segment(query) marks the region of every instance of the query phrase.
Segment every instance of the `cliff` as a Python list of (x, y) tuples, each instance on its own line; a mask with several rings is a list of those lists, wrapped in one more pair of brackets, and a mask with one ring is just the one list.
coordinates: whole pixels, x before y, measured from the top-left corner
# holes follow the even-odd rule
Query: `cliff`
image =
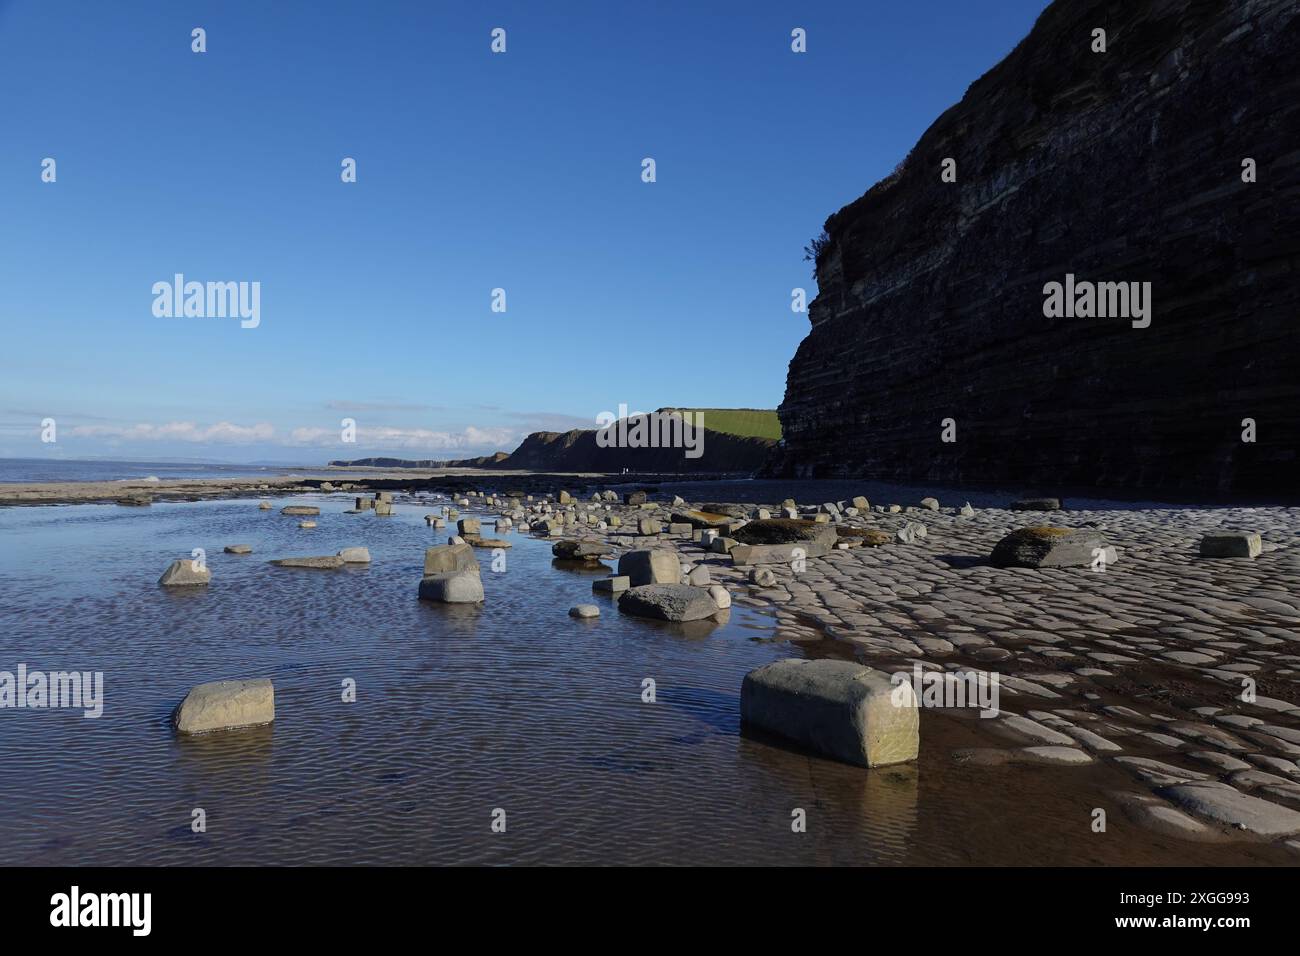
[(698, 458), (687, 458), (681, 448), (654, 448), (598, 447), (596, 430), (573, 430), (561, 433), (551, 432), (533, 432), (498, 467), (537, 471), (621, 473), (624, 468), (633, 473), (753, 473), (762, 466), (775, 444), (774, 440), (752, 437), (741, 437), (705, 428), (703, 432), (702, 453)]
[[(792, 359), (780, 414), (786, 445), (771, 474), (1008, 483), (1024, 486), (1235, 492), (1296, 491), (1300, 410), (1296, 316), (1300, 297), (1300, 6), (1295, 1), (1059, 0), (1045, 10), (1026, 39), (929, 128), (897, 171), (828, 219), (815, 267), (819, 293), (808, 309), (812, 328)], [(1044, 288), (1069, 274), (1081, 281), (1150, 283), (1150, 325), (1141, 329), (1126, 317), (1046, 317)], [(1106, 29), (1107, 52), (1092, 52), (1094, 27)], [(956, 183), (941, 180), (944, 158), (956, 160)], [(1255, 160), (1257, 182), (1243, 182), (1243, 160)], [(943, 442), (943, 419), (954, 419), (956, 441)], [(1255, 421), (1256, 442), (1241, 440), (1246, 418)]]
[[(599, 447), (596, 429), (576, 429), (565, 432), (535, 432), (528, 435), (512, 453), (498, 452), (489, 456), (452, 460), (414, 460), (380, 457), (330, 461), (330, 466), (355, 466), (432, 469), (451, 468), (479, 468), (544, 472), (583, 472), (620, 474), (625, 470), (634, 473), (663, 475), (714, 473), (753, 474), (763, 466), (777, 444), (774, 439), (734, 434), (704, 427), (690, 443), (701, 451), (697, 457), (689, 457), (683, 447), (640, 448), (626, 447)], [(724, 423), (730, 411), (740, 427), (752, 427), (756, 416), (772, 414), (754, 410), (710, 410), (725, 413), (716, 415)]]

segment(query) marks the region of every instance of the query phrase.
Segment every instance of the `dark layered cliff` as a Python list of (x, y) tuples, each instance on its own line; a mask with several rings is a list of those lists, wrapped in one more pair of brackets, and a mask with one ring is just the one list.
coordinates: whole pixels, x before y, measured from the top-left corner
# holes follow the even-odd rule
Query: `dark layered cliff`
[[(786, 448), (772, 472), (809, 477), (857, 476), (1031, 485), (1225, 492), (1297, 491), (1300, 430), (1300, 67), (1300, 5), (1294, 0), (1058, 0), (1042, 14), (1029, 36), (928, 129), (896, 173), (829, 218), (816, 269), (819, 293), (810, 306), (811, 329), (791, 363), (781, 419)], [(1045, 284), (1066, 282), (1068, 273), (1078, 281), (1150, 283), (1150, 325), (1126, 317), (1049, 317), (1044, 314)], [(1093, 52), (1095, 28), (1106, 30), (1106, 52)], [(956, 183), (941, 178), (946, 158), (956, 161)], [(1243, 419), (1253, 419), (1255, 442), (1243, 441)], [(1254, 160), (1255, 182), (1243, 181), (1247, 160)]]

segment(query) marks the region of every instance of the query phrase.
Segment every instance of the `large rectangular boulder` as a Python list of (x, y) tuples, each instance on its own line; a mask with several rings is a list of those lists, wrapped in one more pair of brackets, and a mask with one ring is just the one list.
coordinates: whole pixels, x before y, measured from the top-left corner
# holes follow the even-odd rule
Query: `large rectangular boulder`
[(481, 577), (477, 568), (435, 574), (424, 577), (419, 584), (418, 595), (420, 599), (450, 603), (482, 603), (485, 598)]
[(677, 622), (700, 620), (714, 616), (719, 609), (706, 588), (684, 584), (639, 585), (624, 591), (618, 600), (619, 610), (632, 615)]
[(477, 570), (479, 565), (472, 546), (468, 543), (437, 546), (425, 550), (424, 576), (472, 569)]
[(681, 572), (679, 556), (675, 552), (662, 549), (642, 549), (627, 552), (618, 559), (618, 574), (629, 577), (632, 587), (656, 584), (679, 584)]
[(1051, 568), (1056, 567), (1087, 567), (1098, 559), (1098, 551), (1106, 564), (1114, 563), (1116, 555), (1114, 549), (1109, 546), (1099, 532), (1088, 529), (1074, 529), (1046, 526), (1019, 528), (998, 541), (989, 559), (995, 567)]
[(788, 659), (768, 664), (748, 673), (741, 684), (741, 721), (779, 736), (825, 756), (860, 766), (876, 767), (916, 760), (919, 750), (919, 712), (910, 685), (896, 689), (885, 673), (849, 661)]
[(1203, 535), (1200, 544), (1200, 553), (1201, 557), (1222, 558), (1237, 557), (1254, 558), (1262, 554), (1262, 541), (1259, 533), (1247, 532), (1227, 532)]

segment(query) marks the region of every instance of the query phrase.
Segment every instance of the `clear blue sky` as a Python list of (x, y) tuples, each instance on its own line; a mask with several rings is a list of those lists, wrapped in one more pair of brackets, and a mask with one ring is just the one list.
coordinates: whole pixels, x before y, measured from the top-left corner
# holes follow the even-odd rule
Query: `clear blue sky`
[[(801, 250), (829, 215), (888, 174), (932, 121), (1028, 32), (1044, 0), (911, 0), (899, 2), (540, 3), (328, 2), (0, 0), (0, 455), (201, 457), (310, 463), (377, 452), (444, 458), (510, 448), (531, 429), (592, 426), (598, 412), (630, 406), (776, 407), (807, 318), (790, 312), (791, 288), (816, 289)], [(194, 280), (261, 282), (261, 325), (245, 330), (232, 318), (155, 318), (151, 286), (180, 272)], [(358, 444), (339, 444), (339, 420), (357, 419)], [(57, 445), (39, 442), (43, 417), (58, 421)], [(342, 158), (357, 159), (358, 183), (340, 182)], [(792, 28), (807, 29), (808, 53), (790, 51)], [(507, 53), (490, 53), (492, 28), (507, 30)], [(192, 28), (206, 28), (208, 52), (191, 53)], [(490, 311), (492, 288), (506, 289), (507, 312)], [(657, 183), (641, 182), (641, 160), (656, 159)], [(57, 183), (41, 182), (43, 158), (57, 160)]]

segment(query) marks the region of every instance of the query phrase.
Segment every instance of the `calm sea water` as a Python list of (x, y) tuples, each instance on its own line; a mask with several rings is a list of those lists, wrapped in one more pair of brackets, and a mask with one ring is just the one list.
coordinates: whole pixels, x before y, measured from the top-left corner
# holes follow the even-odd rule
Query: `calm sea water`
[[(129, 509), (100, 505), (0, 509), (0, 669), (103, 671), (106, 709), (98, 720), (67, 710), (0, 710), (0, 853), (5, 864), (614, 863), (967, 863), (1250, 862), (1249, 856), (1124, 833), (1124, 821), (1111, 825), (1124, 839), (1095, 840), (1087, 824), (1099, 793), (1127, 782), (1109, 769), (957, 769), (951, 747), (986, 744), (970, 722), (924, 714), (922, 758), (917, 765), (869, 772), (811, 756), (740, 732), (737, 698), (744, 673), (781, 655), (847, 653), (843, 645), (774, 643), (769, 616), (738, 606), (725, 624), (669, 625), (628, 618), (590, 592), (591, 575), (555, 566), (547, 542), (512, 533), (505, 573), (483, 572), (487, 601), (482, 607), (439, 606), (416, 600), (424, 547), (446, 540), (421, 520), (436, 505), (398, 501), (395, 518), (342, 514), (349, 501), (341, 497), (281, 498), (271, 512), (246, 499)], [(172, 731), (169, 714), (193, 684), (240, 676), (273, 678), (278, 716), (269, 727), (183, 739)], [(333, 572), (267, 566), (270, 557), (332, 553), (347, 545), (368, 545), (374, 564)], [(164, 567), (204, 547), (214, 579), (210, 587), (184, 591), (156, 587)], [(277, 510), (290, 501), (320, 503), (319, 528), (305, 531)], [(566, 616), (571, 604), (596, 600), (602, 617), (586, 623)], [(807, 812), (807, 833), (790, 829), (796, 807)], [(342, 681), (356, 680), (357, 702), (342, 702)], [(206, 812), (207, 833), (190, 829), (195, 808)], [(493, 811), (505, 810), (506, 832), (492, 833)], [(231, 543), (251, 544), (251, 556), (221, 553)], [(646, 678), (656, 681), (657, 702), (641, 700)]]
[(0, 458), (0, 483), (71, 481), (85, 482), (96, 481), (138, 480), (153, 477), (161, 479), (196, 478), (271, 477), (293, 473), (306, 474), (324, 470), (324, 468), (228, 465), (178, 462), (142, 462), (95, 460), (67, 460), (51, 458)]

